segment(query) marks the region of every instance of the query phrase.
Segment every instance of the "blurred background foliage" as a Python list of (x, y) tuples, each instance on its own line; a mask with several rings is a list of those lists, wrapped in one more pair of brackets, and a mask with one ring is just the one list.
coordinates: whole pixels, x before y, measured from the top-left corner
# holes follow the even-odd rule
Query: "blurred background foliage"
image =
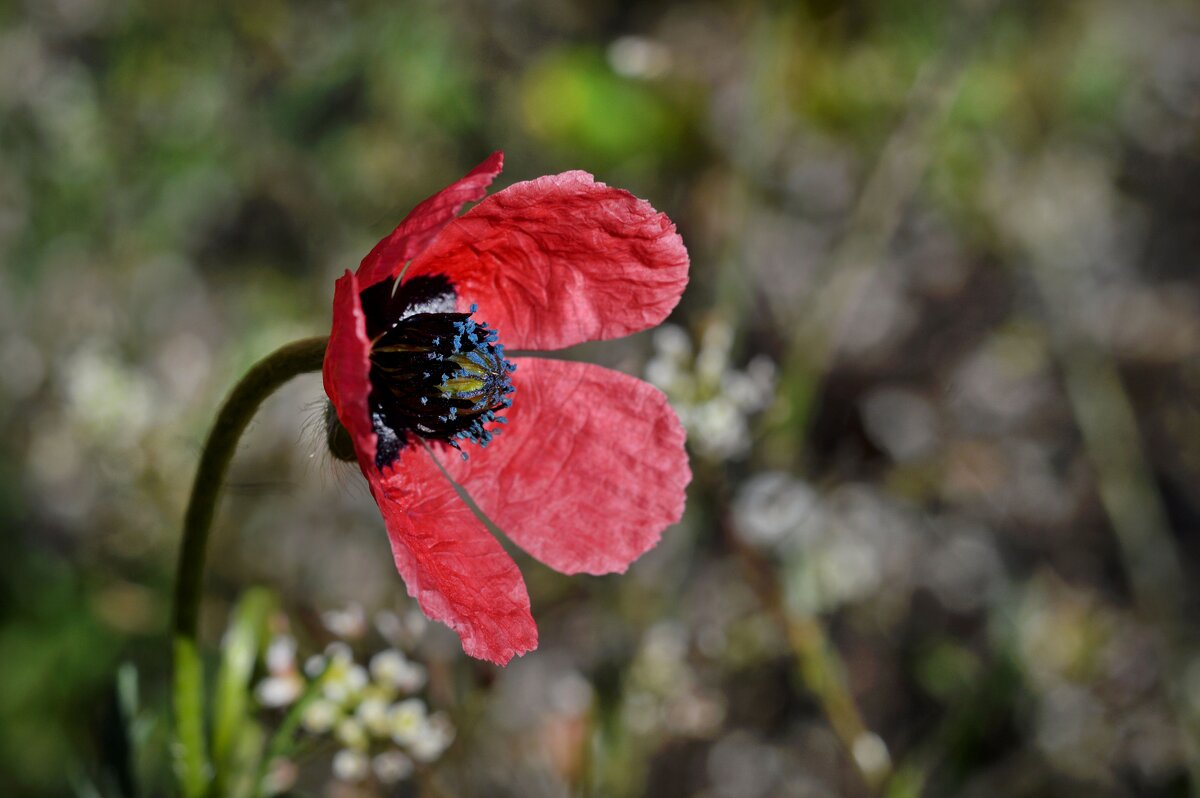
[[(1200, 509), (1200, 8), (1187, 0), (944, 0), (635, 3), (616, 0), (466, 0), (153, 3), (146, 0), (15, 0), (0, 9), (0, 793), (25, 796), (133, 794), (120, 729), (136, 728), (144, 794), (166, 792), (166, 621), (179, 522), (202, 437), (222, 393), (251, 362), (285, 341), (327, 330), (332, 283), (413, 205), (500, 147), (508, 153), (502, 184), (577, 167), (646, 198), (676, 221), (692, 254), (692, 283), (669, 328), (571, 352), (660, 383), (687, 421), (696, 476), (686, 519), (624, 577), (564, 578), (522, 556), (542, 648), (500, 672), (466, 660), (444, 629), (396, 638), (385, 631), (410, 609), (362, 481), (320, 451), (320, 378), (301, 378), (267, 403), (240, 450), (214, 538), (204, 625), (214, 651), (240, 594), (259, 584), (281, 597), (276, 620), (305, 656), (340, 638), (368, 657), (380, 634), (429, 671), (426, 700), (457, 724), (451, 750), (415, 780), (362, 774), (316, 740), (297, 763), (275, 762), (278, 789), (333, 795), (859, 796), (876, 791), (896, 796), (1178, 796), (1200, 791), (1200, 655), (1196, 622)], [(279, 702), (257, 693), (266, 728)], [(332, 609), (377, 622), (371, 634)]]

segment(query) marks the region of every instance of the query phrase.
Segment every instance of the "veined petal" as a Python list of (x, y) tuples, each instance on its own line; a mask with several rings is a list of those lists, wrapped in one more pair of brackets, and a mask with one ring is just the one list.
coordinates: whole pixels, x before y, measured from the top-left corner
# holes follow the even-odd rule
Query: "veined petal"
[(662, 392), (641, 380), (591, 364), (535, 358), (515, 358), (518, 367), (513, 377), (518, 389), (506, 425), (486, 449), (471, 447), (466, 462), (454, 451), (434, 453), (457, 482), (464, 486), (483, 512), (523, 549), (559, 572), (599, 574), (625, 570), (631, 562), (657, 543), (664, 528), (680, 519), (691, 474), (684, 446), (685, 431)]
[(502, 170), (504, 153), (497, 151), (461, 179), (428, 198), (415, 207), (391, 233), (380, 241), (362, 261), (357, 272), (360, 287), (367, 288), (386, 279), (397, 277), (407, 262), (415, 257), (457, 216), (463, 205), (483, 197), (492, 181)]
[(545, 350), (561, 348), (585, 341), (616, 338), (660, 324), (676, 305), (687, 282), (688, 254), (670, 219), (628, 192), (598, 183), (587, 172), (575, 171), (515, 184), (487, 198), (451, 224), (410, 265), (405, 277), (444, 273), (457, 289), (459, 310), (479, 305), (479, 316), (501, 332), (508, 347)]
[(514, 561), (469, 509), (423, 447), (410, 444), (395, 465), (382, 473), (372, 465), (363, 469), (384, 519), (396, 564), (409, 592), (429, 618), (446, 623), (459, 634), (466, 654), (501, 665), (537, 646), (537, 630), (530, 611), (530, 602), (523, 579)]
[(333, 324), (323, 363), (323, 380), (325, 391), (332, 403), (342, 424), (350, 435), (360, 463), (374, 463), (376, 448), (376, 435), (371, 425), (369, 408), (370, 382), (370, 342), (367, 336), (365, 320), (359, 297), (360, 287), (355, 274), (348, 271), (336, 281), (333, 305)]

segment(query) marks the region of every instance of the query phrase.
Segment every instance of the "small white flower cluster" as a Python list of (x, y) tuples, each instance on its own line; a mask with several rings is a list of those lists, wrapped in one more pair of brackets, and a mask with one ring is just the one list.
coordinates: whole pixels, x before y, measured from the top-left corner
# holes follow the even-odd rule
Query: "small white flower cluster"
[[(349, 647), (343, 643), (334, 643), (324, 654), (312, 657), (305, 663), (305, 671), (310, 677), (319, 679), (320, 694), (305, 707), (301, 722), (304, 729), (313, 734), (331, 734), (343, 747), (335, 756), (333, 763), (334, 776), (344, 781), (361, 781), (371, 772), (384, 784), (396, 783), (412, 774), (414, 760), (431, 763), (442, 754), (454, 739), (454, 727), (444, 713), (429, 713), (425, 701), (412, 695), (424, 686), (427, 676), (424, 666), (410, 661), (399, 650), (387, 649), (374, 655), (366, 668), (356, 662)], [(381, 746), (385, 749), (371, 757), (371, 751)]]
[(917, 532), (912, 514), (869, 485), (847, 483), (822, 496), (811, 485), (784, 472), (772, 471), (756, 474), (739, 487), (733, 503), (734, 532), (746, 543), (779, 556), (784, 564), (785, 592), (792, 607), (805, 613), (830, 611), (843, 605), (869, 601), (884, 607), (906, 602), (918, 572), (926, 565), (918, 560)]
[(689, 441), (699, 454), (716, 459), (744, 456), (751, 444), (748, 417), (769, 407), (775, 397), (775, 365), (763, 355), (755, 356), (742, 371), (730, 366), (733, 337), (732, 328), (726, 322), (716, 321), (706, 326), (697, 352), (686, 330), (674, 325), (662, 325), (655, 333), (653, 338), (655, 353), (646, 366), (645, 377), (667, 394), (689, 434)]
[(782, 560), (787, 600), (800, 612), (828, 612), (848, 604), (870, 603), (881, 611), (906, 606), (913, 589), (927, 588), (949, 611), (973, 613), (1002, 599), (1010, 580), (990, 529), (951, 514), (922, 517), (878, 488), (864, 483), (848, 483), (821, 494), (809, 483), (781, 470), (756, 473), (739, 486), (733, 502), (733, 530), (743, 542)]
[(392, 785), (412, 775), (415, 761), (427, 763), (437, 760), (455, 739), (455, 729), (446, 713), (429, 711), (425, 702), (415, 694), (427, 684), (427, 668), (410, 660), (397, 648), (388, 648), (373, 655), (365, 667), (356, 661), (350, 645), (339, 641), (328, 646), (323, 654), (308, 658), (301, 674), (295, 663), (296, 642), (291, 637), (279, 636), (270, 644), (267, 655), (268, 676), (257, 685), (255, 693), (261, 705), (271, 708), (287, 707), (301, 697), (310, 683), (315, 694), (305, 698), (299, 725), (311, 735), (331, 735), (341, 747), (332, 760), (333, 776), (344, 782), (361, 782), (373, 776), (381, 785)]
[(706, 688), (688, 663), (688, 632), (680, 623), (663, 621), (647, 630), (639, 650), (630, 668), (630, 686), (623, 709), (624, 719), (630, 729), (641, 735), (669, 734), (703, 738), (713, 735), (724, 721), (726, 709), (723, 698), (719, 692)]

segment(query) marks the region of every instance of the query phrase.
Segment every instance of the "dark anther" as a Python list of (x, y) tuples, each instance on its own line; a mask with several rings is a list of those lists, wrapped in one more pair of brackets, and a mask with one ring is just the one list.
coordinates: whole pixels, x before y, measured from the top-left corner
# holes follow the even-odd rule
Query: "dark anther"
[(373, 424), (379, 440), (376, 461), (381, 468), (395, 459), (408, 434), (445, 443), (461, 451), (461, 442), (467, 441), (486, 446), (497, 432), (484, 426), (499, 419), (496, 414), (511, 405), (514, 388), (510, 376), (515, 366), (506, 360), (496, 332), (473, 320), (470, 313), (420, 312), (401, 318), (373, 341), (371, 352), (371, 407)]

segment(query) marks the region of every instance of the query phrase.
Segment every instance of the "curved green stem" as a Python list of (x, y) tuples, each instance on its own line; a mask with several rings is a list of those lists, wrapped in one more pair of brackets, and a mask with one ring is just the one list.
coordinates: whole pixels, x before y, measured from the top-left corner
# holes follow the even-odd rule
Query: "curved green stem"
[(197, 643), (197, 631), (206, 549), (220, 489), (240, 438), (257, 409), (268, 396), (295, 376), (321, 370), (328, 338), (315, 336), (283, 346), (254, 365), (231, 391), (221, 408), (205, 443), (184, 518), (182, 542), (177, 566), (172, 618), (174, 641), (174, 696), (177, 742), (177, 767), (184, 793), (189, 798), (198, 798), (206, 792), (210, 776), (203, 736), (203, 678)]

